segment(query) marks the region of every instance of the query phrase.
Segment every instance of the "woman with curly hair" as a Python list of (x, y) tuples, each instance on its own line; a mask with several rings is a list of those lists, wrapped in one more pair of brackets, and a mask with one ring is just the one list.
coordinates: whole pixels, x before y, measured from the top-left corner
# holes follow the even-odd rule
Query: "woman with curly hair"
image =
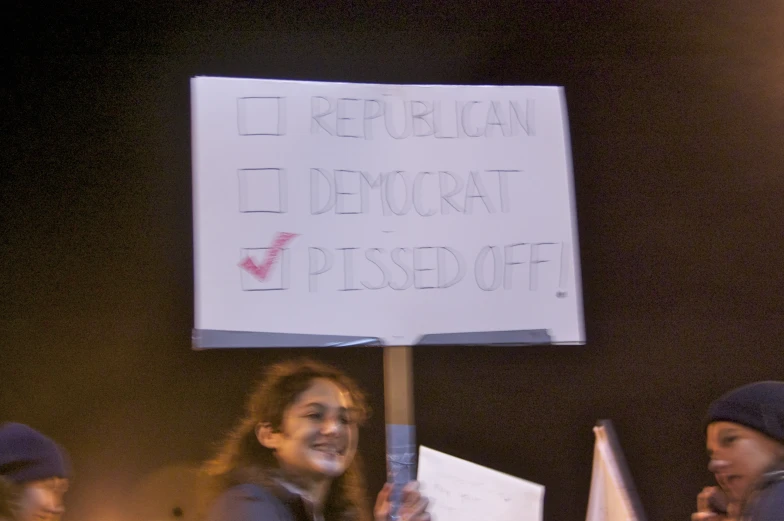
[(54, 441), (28, 426), (17, 423), (5, 423), (0, 426), (0, 521), (57, 521), (64, 512), (63, 497), (68, 487), (70, 475), (70, 467), (65, 451)]
[[(274, 365), (248, 399), (244, 416), (224, 441), (216, 457), (204, 465), (212, 490), (208, 498), (207, 521), (384, 521), (389, 510), (389, 484), (379, 493), (374, 513), (368, 508), (364, 481), (357, 452), (359, 428), (367, 417), (368, 411), (363, 393), (349, 377), (335, 368), (309, 360), (297, 360)], [(425, 510), (427, 501), (418, 494), (415, 481), (404, 489), (399, 517), (403, 521), (428, 521), (429, 517)]]

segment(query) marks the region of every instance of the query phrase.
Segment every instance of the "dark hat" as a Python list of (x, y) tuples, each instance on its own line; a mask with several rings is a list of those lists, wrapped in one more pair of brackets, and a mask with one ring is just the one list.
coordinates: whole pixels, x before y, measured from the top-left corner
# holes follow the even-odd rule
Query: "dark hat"
[(46, 436), (26, 425), (15, 423), (5, 423), (0, 426), (0, 474), (17, 483), (32, 481), (55, 477), (70, 478), (71, 470), (67, 455), (63, 448)]
[(756, 430), (784, 444), (784, 382), (776, 381), (764, 381), (746, 385), (733, 390), (725, 394), (710, 405), (704, 426), (717, 421), (726, 421), (740, 424)]

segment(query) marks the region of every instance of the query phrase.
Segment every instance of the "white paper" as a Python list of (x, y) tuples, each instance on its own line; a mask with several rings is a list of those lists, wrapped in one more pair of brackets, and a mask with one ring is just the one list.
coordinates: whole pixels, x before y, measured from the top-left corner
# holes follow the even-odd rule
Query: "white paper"
[(542, 521), (545, 486), (541, 485), (506, 474), (421, 446), (419, 453), (417, 480), (422, 484), (422, 492), (431, 502), (428, 510), (436, 521)]
[[(195, 330), (377, 337), (392, 345), (412, 345), (427, 334), (546, 330), (554, 343), (585, 343), (570, 147), (564, 93), (561, 87), (403, 86), (198, 77), (191, 79), (195, 280)], [(296, 234), (262, 271), (275, 237), (284, 232)]]
[(596, 435), (590, 493), (586, 521), (637, 521), (638, 518), (635, 513), (614, 454), (603, 427), (595, 427), (594, 430)]

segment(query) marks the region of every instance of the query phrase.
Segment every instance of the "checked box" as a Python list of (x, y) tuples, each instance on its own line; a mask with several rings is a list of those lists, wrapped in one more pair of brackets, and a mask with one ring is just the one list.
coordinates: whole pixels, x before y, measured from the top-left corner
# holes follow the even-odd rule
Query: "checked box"
[(286, 171), (280, 168), (259, 168), (255, 169), (238, 169), (239, 185), (239, 208), (241, 213), (251, 213), (255, 212), (268, 213), (287, 213), (287, 200), (288, 202)]
[(237, 118), (239, 134), (245, 136), (285, 136), (285, 98), (277, 97), (245, 97), (237, 99)]
[(245, 248), (241, 250), (240, 269), (241, 285), (242, 291), (274, 291), (287, 290), (289, 286), (289, 273), (290, 255), (288, 249), (284, 248), (279, 250), (279, 256), (274, 263), (269, 263), (269, 270), (265, 272), (263, 276), (259, 276), (256, 272), (256, 268), (264, 265), (274, 247), (264, 247), (262, 248)]

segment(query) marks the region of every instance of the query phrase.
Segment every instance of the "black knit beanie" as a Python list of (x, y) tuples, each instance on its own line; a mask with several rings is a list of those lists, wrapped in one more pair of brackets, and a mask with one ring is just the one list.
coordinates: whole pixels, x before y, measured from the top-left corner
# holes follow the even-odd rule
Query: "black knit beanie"
[(733, 390), (725, 394), (710, 405), (704, 427), (713, 422), (726, 421), (740, 424), (758, 431), (784, 444), (784, 382), (778, 381), (764, 381), (746, 385)]
[(55, 477), (70, 478), (71, 470), (66, 452), (52, 440), (39, 432), (26, 425), (17, 423), (5, 423), (0, 426), (0, 474), (14, 482), (21, 483)]

